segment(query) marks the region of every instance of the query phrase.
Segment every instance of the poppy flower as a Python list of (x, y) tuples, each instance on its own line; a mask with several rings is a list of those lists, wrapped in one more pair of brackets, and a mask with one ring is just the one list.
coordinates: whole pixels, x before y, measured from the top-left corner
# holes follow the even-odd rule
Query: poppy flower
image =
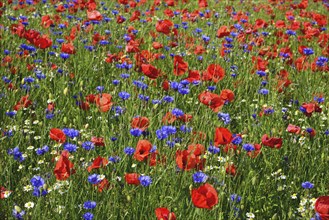
[(199, 101), (203, 104), (211, 108), (214, 112), (218, 112), (224, 104), (224, 100), (218, 95), (214, 93), (212, 93), (208, 91), (203, 91), (205, 92), (200, 93), (198, 97)]
[(106, 93), (101, 93), (103, 94), (97, 94), (95, 97), (96, 106), (98, 107), (101, 112), (105, 112), (109, 111), (111, 107), (114, 104), (110, 101), (112, 100), (112, 96), (111, 95)]
[(259, 144), (255, 144), (253, 145), (255, 149), (253, 150), (255, 151), (251, 151), (247, 152), (247, 155), (252, 158), (256, 158), (257, 156), (261, 154), (261, 150), (262, 146)]
[(225, 71), (220, 65), (216, 64), (210, 64), (205, 72), (203, 72), (202, 79), (202, 80), (207, 81), (212, 81), (216, 83), (224, 78), (225, 74)]
[(178, 167), (182, 170), (184, 170), (188, 171), (192, 169), (204, 170), (203, 169), (206, 160), (201, 158), (201, 155), (204, 154), (205, 150), (204, 146), (200, 144), (194, 144), (188, 146), (188, 150), (177, 150), (176, 153), (176, 163)]
[(97, 146), (105, 146), (104, 140), (105, 139), (101, 137), (97, 137), (93, 136), (91, 139), (91, 143), (92, 141), (94, 145)]
[(265, 147), (266, 146), (273, 148), (280, 149), (282, 145), (282, 138), (271, 137), (271, 138), (266, 134), (265, 133), (262, 137), (262, 143)]
[(66, 140), (66, 136), (62, 130), (57, 128), (52, 128), (51, 130), (50, 128), (49, 138), (53, 140), (60, 143), (64, 143)]
[(188, 63), (184, 61), (182, 57), (177, 55), (174, 58), (174, 75), (179, 76), (184, 74), (188, 69)]
[(300, 127), (295, 125), (289, 124), (286, 130), (290, 133), (299, 134), (301, 130), (301, 128)]
[(169, 211), (168, 209), (164, 207), (159, 207), (161, 208), (156, 208), (155, 210), (155, 214), (157, 218), (157, 220), (176, 220), (176, 217), (174, 213)]
[(142, 71), (143, 73), (151, 79), (155, 79), (159, 77), (160, 75), (160, 71), (153, 66), (154, 65), (148, 64), (143, 64), (141, 65)]
[(139, 161), (143, 161), (147, 160), (148, 156), (150, 155), (150, 151), (152, 148), (152, 144), (147, 140), (139, 140), (137, 144), (137, 146), (134, 154), (134, 158)]
[(63, 43), (61, 48), (61, 52), (69, 54), (75, 54), (76, 51), (74, 46), (73, 43)]
[(138, 128), (143, 131), (145, 131), (148, 127), (150, 123), (148, 118), (146, 117), (136, 117), (132, 119), (131, 123), (131, 127), (134, 128)]
[(110, 184), (108, 180), (106, 178), (102, 179), (99, 183), (95, 184), (96, 188), (97, 186), (98, 192), (102, 192), (104, 189), (108, 189), (110, 188)]
[(87, 10), (87, 16), (88, 20), (92, 20), (101, 21), (103, 18), (100, 12), (96, 10), (92, 10), (92, 11)]
[(138, 185), (140, 184), (139, 178), (139, 174), (135, 173), (126, 173), (125, 176), (125, 180), (127, 184)]
[(177, 117), (173, 114), (171, 112), (167, 112), (165, 116), (162, 118), (162, 122), (165, 124), (170, 124), (174, 122), (175, 120), (176, 122)]
[(320, 216), (321, 220), (329, 220), (329, 196), (321, 196), (316, 200), (314, 208), (315, 208), (316, 214)]
[(221, 145), (225, 145), (230, 143), (232, 139), (232, 135), (230, 131), (227, 128), (221, 127), (217, 128), (216, 128), (215, 132), (214, 145), (216, 146)]
[(230, 31), (227, 26), (222, 26), (218, 29), (217, 33), (217, 37), (220, 38), (222, 38), (226, 36), (229, 36), (230, 35)]
[(14, 110), (17, 111), (22, 108), (28, 108), (31, 104), (32, 106), (32, 101), (28, 99), (29, 97), (29, 95), (28, 95), (21, 97), (21, 98), (19, 102), (16, 102), (18, 103), (14, 106)]
[(73, 168), (74, 165), (73, 164), (69, 159), (69, 152), (65, 150), (64, 150), (61, 155), (55, 166), (54, 173), (56, 177), (57, 180), (65, 180), (70, 177), (70, 175), (75, 173), (75, 171)]
[(220, 95), (219, 95), (222, 100), (224, 100), (224, 102), (232, 102), (234, 100), (235, 96), (233, 92), (234, 91), (232, 91), (228, 89), (225, 89), (221, 91)]
[(197, 188), (192, 190), (191, 196), (192, 198), (192, 202), (194, 205), (195, 206), (199, 208), (212, 209), (217, 203), (218, 205), (218, 195), (216, 189), (211, 185), (207, 183)]
[(5, 187), (1, 186), (0, 189), (0, 199), (4, 199), (8, 197), (7, 196), (11, 194), (12, 191), (7, 190)]
[(41, 49), (45, 49), (50, 47), (52, 44), (52, 42), (51, 37), (50, 39), (47, 35), (43, 35), (39, 37), (34, 40), (34, 45), (37, 47)]
[(236, 176), (237, 172), (236, 171), (236, 166), (233, 164), (228, 164), (230, 165), (226, 165), (226, 169), (225, 170), (227, 174), (234, 176)]
[(88, 172), (90, 172), (94, 169), (99, 169), (97, 168), (105, 167), (108, 163), (108, 159), (104, 157), (103, 159), (101, 156), (99, 156), (93, 161), (92, 165), (90, 165), (87, 169)]
[(162, 33), (166, 35), (169, 35), (170, 31), (171, 33), (171, 28), (173, 25), (173, 24), (170, 20), (166, 19), (165, 20), (161, 20), (156, 23), (156, 31)]

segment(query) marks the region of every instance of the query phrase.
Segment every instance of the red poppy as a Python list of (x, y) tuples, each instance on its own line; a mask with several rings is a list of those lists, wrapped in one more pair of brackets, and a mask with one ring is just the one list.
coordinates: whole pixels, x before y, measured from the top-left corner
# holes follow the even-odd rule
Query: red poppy
[(165, 116), (162, 118), (162, 122), (165, 124), (170, 124), (174, 122), (175, 120), (176, 122), (177, 117), (170, 112), (167, 112)]
[(94, 185), (97, 186), (99, 192), (101, 192), (105, 189), (107, 189), (111, 186), (110, 185), (109, 181), (105, 178), (102, 180), (97, 184)]
[(184, 74), (188, 69), (188, 63), (184, 61), (182, 57), (177, 55), (174, 58), (174, 75), (179, 76)]
[(97, 168), (105, 167), (108, 163), (108, 159), (104, 157), (103, 159), (101, 156), (99, 156), (93, 161), (92, 165), (90, 165), (87, 169), (88, 172), (90, 172), (94, 169), (99, 169)]
[(52, 42), (51, 37), (50, 39), (47, 35), (43, 35), (41, 36), (40, 36), (34, 40), (34, 45), (39, 48), (41, 49), (45, 49), (50, 47), (52, 44)]
[(88, 20), (94, 20), (101, 21), (103, 18), (100, 12), (96, 10), (92, 10), (92, 11), (87, 10), (87, 16)]
[(137, 146), (134, 154), (134, 158), (139, 161), (143, 161), (147, 160), (148, 156), (150, 155), (150, 151), (152, 148), (152, 144), (147, 140), (139, 140), (137, 144)]
[(5, 199), (6, 198), (5, 195), (7, 191), (11, 192), (10, 193), (13, 191), (10, 191), (5, 188), (6, 187), (1, 186), (0, 189), (0, 199)]
[(303, 111), (304, 115), (308, 116), (306, 117), (311, 117), (314, 111), (315, 112), (321, 113), (322, 111), (322, 110), (317, 103), (303, 103), (302, 106), (304, 110), (305, 108), (305, 111)]
[(295, 125), (289, 124), (286, 130), (290, 133), (292, 133), (299, 134), (301, 130), (301, 128), (300, 127)]
[(225, 102), (232, 102), (234, 100), (235, 96), (233, 92), (234, 91), (232, 91), (228, 89), (225, 89), (221, 91), (220, 98)]
[(131, 123), (131, 127), (134, 128), (138, 128), (143, 131), (145, 131), (148, 127), (150, 123), (148, 118), (146, 117), (136, 117), (132, 119)]
[(209, 5), (208, 4), (207, 0), (198, 0), (199, 9), (200, 8), (205, 8)]
[(91, 139), (91, 142), (93, 142), (95, 146), (105, 146), (104, 140), (105, 139), (101, 137), (97, 137), (93, 136)]
[(228, 164), (230, 165), (226, 165), (226, 169), (225, 170), (227, 174), (234, 176), (236, 176), (237, 172), (236, 171), (236, 166), (233, 164)]
[(159, 207), (161, 208), (156, 208), (155, 210), (155, 214), (157, 218), (157, 220), (176, 220), (176, 216), (175, 216), (174, 212), (170, 212), (167, 208), (163, 207)]
[(206, 161), (206, 160), (201, 158), (201, 155), (204, 154), (205, 150), (204, 146), (200, 144), (193, 144), (188, 146), (188, 150), (177, 150), (176, 153), (176, 163), (178, 167), (182, 170), (184, 170), (188, 171), (192, 169), (204, 170), (203, 169), (204, 165)]
[(127, 184), (138, 185), (140, 184), (140, 182), (138, 178), (139, 178), (139, 174), (135, 173), (126, 173), (125, 176), (125, 180)]
[(109, 111), (111, 107), (114, 104), (110, 101), (112, 100), (112, 96), (110, 94), (104, 93), (102, 94), (98, 94), (95, 96), (96, 106), (98, 106), (98, 107), (101, 112), (105, 112)]
[(329, 220), (329, 196), (321, 196), (316, 200), (315, 205), (315, 210), (319, 216), (320, 216), (321, 220)]
[(171, 33), (171, 28), (173, 25), (173, 24), (170, 20), (166, 19), (164, 20), (158, 21), (156, 24), (156, 31), (162, 33), (166, 35), (169, 35), (170, 31)]
[(218, 95), (210, 92), (209, 91), (205, 91), (201, 93), (200, 93), (198, 97), (199, 101), (205, 105), (206, 105), (211, 108), (214, 112), (218, 112), (224, 104), (224, 100)]
[(198, 188), (192, 190), (192, 196), (191, 194), (193, 205), (199, 208), (212, 209), (218, 202), (218, 195), (216, 189), (211, 185), (207, 183)]
[(62, 130), (57, 128), (52, 128), (51, 130), (50, 128), (49, 138), (53, 140), (60, 143), (64, 143), (66, 140), (66, 136)]
[(76, 51), (74, 46), (73, 43), (63, 43), (61, 48), (61, 52), (63, 52), (69, 54), (75, 54)]
[(141, 65), (142, 71), (143, 73), (151, 79), (155, 79), (159, 77), (160, 75), (160, 71), (153, 66), (154, 65), (148, 64), (143, 64)]
[(225, 145), (230, 143), (232, 139), (232, 135), (230, 131), (227, 128), (221, 127), (217, 128), (216, 128), (215, 132), (214, 145), (216, 146), (221, 145)]
[(65, 180), (70, 177), (70, 175), (75, 173), (75, 171), (73, 168), (74, 165), (73, 164), (69, 159), (69, 152), (65, 150), (64, 150), (61, 155), (55, 166), (54, 173), (56, 177), (57, 180)]
[(262, 143), (265, 147), (266, 146), (273, 148), (280, 149), (282, 145), (282, 138), (278, 138), (274, 137), (269, 138), (267, 134), (264, 134), (262, 137)]
[(153, 42), (152, 45), (153, 48), (157, 50), (158, 49), (159, 49), (163, 48), (163, 44), (162, 44), (158, 42)]
[(247, 152), (247, 155), (252, 158), (256, 158), (257, 156), (261, 154), (261, 150), (262, 146), (259, 144), (254, 144), (254, 146), (255, 150), (253, 151), (251, 151)]
[(202, 80), (207, 81), (212, 81), (216, 83), (220, 81), (224, 78), (225, 74), (225, 71), (220, 65), (216, 64), (210, 64), (205, 72), (203, 72), (202, 79)]
[(217, 37), (220, 38), (227, 36), (231, 35), (230, 34), (230, 31), (227, 26), (222, 26), (218, 29), (217, 33)]
[(28, 99), (29, 97), (29, 95), (28, 95), (21, 97), (20, 101), (14, 106), (14, 110), (17, 111), (22, 108), (28, 108), (31, 104), (32, 106), (32, 101)]

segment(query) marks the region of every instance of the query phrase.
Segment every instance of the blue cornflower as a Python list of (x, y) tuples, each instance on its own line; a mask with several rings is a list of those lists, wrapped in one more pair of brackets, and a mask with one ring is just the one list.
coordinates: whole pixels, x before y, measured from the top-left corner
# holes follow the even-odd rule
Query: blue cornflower
[(131, 147), (127, 147), (124, 149), (124, 153), (129, 156), (132, 156), (134, 154), (135, 150), (135, 149)]
[(222, 120), (226, 126), (228, 124), (232, 121), (231, 120), (230, 115), (228, 113), (224, 113), (220, 112), (218, 114), (218, 118)]
[(241, 147), (244, 147), (242, 148), (248, 152), (256, 150), (255, 149), (255, 147), (251, 144), (245, 144)]
[(184, 116), (184, 112), (180, 109), (179, 108), (175, 108), (172, 110), (172, 114), (177, 117), (179, 117)]
[(317, 62), (316, 60), (316, 65), (320, 67), (322, 67), (328, 62), (328, 58), (324, 57), (318, 57)]
[(166, 144), (171, 148), (173, 148), (175, 146), (175, 142), (173, 141), (168, 140), (167, 142), (166, 140)]
[(23, 220), (23, 216), (25, 215), (25, 211), (20, 208), (21, 207), (15, 206), (13, 210), (12, 209), (12, 214), (14, 218), (21, 220)]
[(216, 90), (216, 86), (209, 86), (206, 88), (210, 91), (212, 91)]
[(69, 58), (70, 56), (71, 55), (66, 53), (62, 53), (61, 52), (60, 57), (65, 60)]
[(118, 156), (110, 156), (109, 159), (109, 161), (113, 163), (117, 163), (120, 162), (121, 158)]
[(113, 85), (117, 85), (121, 82), (118, 80), (113, 80), (112, 83)]
[(130, 130), (130, 134), (136, 137), (137, 137), (141, 136), (143, 131), (141, 129), (137, 128), (133, 128), (131, 129)]
[(324, 134), (327, 136), (329, 135), (329, 129), (325, 130)]
[(206, 174), (200, 171), (199, 171), (195, 173), (194, 173), (192, 177), (195, 184), (196, 183), (205, 183), (207, 181), (208, 177)]
[(304, 54), (308, 56), (314, 54), (314, 52), (312, 48), (304, 48), (303, 51)]
[(97, 174), (90, 174), (92, 175), (88, 176), (88, 182), (90, 182), (92, 184), (99, 184), (97, 183), (101, 182), (100, 176)]
[(98, 92), (102, 93), (104, 90), (104, 86), (97, 86), (96, 89)]
[(164, 96), (163, 99), (165, 102), (170, 103), (174, 102), (174, 97), (170, 96)]
[(185, 125), (181, 125), (183, 126), (180, 126), (180, 130), (184, 133), (190, 133), (192, 131), (192, 127), (189, 127)]
[(237, 145), (241, 144), (243, 140), (241, 136), (234, 134), (233, 133), (233, 138), (231, 142), (232, 144)]
[(265, 71), (262, 71), (260, 70), (255, 73), (257, 74), (261, 77), (265, 77), (267, 75)]
[(71, 153), (74, 152), (76, 152), (77, 148), (77, 146), (75, 144), (69, 143), (68, 142), (63, 144), (64, 148), (64, 150), (66, 150)]
[(149, 186), (152, 182), (152, 180), (150, 176), (141, 176), (137, 179), (139, 179), (140, 183), (143, 187), (145, 187)]
[(126, 100), (130, 98), (130, 94), (127, 92), (121, 91), (123, 92), (119, 92), (119, 96), (122, 100)]
[(79, 136), (80, 134), (78, 130), (71, 128), (63, 128), (62, 130), (66, 136), (72, 139), (74, 139), (74, 138)]
[(93, 150), (95, 147), (94, 143), (90, 141), (85, 141), (87, 142), (82, 143), (82, 148), (85, 148), (83, 149), (90, 151), (88, 150)]
[(261, 89), (257, 92), (262, 95), (267, 95), (269, 92), (269, 90), (267, 89)]
[(49, 151), (49, 147), (46, 145), (41, 148), (39, 148), (36, 150), (36, 154), (39, 155), (43, 155)]
[(38, 176), (34, 176), (30, 181), (33, 187), (38, 188), (44, 187), (43, 186), (45, 183), (44, 179), (42, 177)]
[(5, 113), (7, 114), (6, 115), (10, 117), (10, 118), (14, 117), (17, 113), (16, 111), (10, 111)]
[(296, 34), (296, 32), (292, 30), (288, 30), (287, 29), (286, 34), (293, 36), (297, 35)]
[(155, 145), (153, 145), (149, 152), (152, 153), (156, 152), (157, 148), (157, 146)]
[(86, 209), (94, 209), (96, 206), (97, 205), (95, 201), (91, 201), (87, 200), (89, 201), (84, 202), (83, 208)]
[(315, 185), (311, 183), (307, 181), (302, 183), (302, 187), (305, 189), (312, 189), (314, 186)]
[(88, 212), (84, 214), (83, 217), (84, 220), (93, 220), (94, 216), (92, 213)]
[(211, 145), (208, 147), (208, 151), (213, 154), (216, 154), (220, 152), (220, 148), (219, 148), (215, 146)]
[(19, 151), (19, 147), (14, 147), (16, 148), (10, 149), (8, 150), (8, 154), (11, 155), (15, 156), (14, 157), (14, 160), (19, 160), (21, 162), (25, 160), (25, 158), (24, 158), (22, 153)]
[(166, 131), (162, 129), (158, 129), (157, 131), (156, 129), (156, 135), (159, 140), (161, 140), (165, 139), (169, 136), (168, 133), (167, 131), (166, 133)]
[(239, 203), (241, 200), (241, 196), (240, 196), (236, 194), (232, 194), (230, 197), (232, 202), (234, 202)]

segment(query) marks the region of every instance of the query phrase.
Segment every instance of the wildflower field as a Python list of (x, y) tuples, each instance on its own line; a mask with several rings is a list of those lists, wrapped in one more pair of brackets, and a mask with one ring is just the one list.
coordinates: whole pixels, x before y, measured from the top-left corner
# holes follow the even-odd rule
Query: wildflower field
[(329, 4), (327, 0), (266, 1), (178, 0), (0, 0), (0, 219), (106, 219), (211, 220), (252, 219), (261, 220), (300, 219), (329, 220), (329, 215), (329, 87), (329, 33), (328, 26)]

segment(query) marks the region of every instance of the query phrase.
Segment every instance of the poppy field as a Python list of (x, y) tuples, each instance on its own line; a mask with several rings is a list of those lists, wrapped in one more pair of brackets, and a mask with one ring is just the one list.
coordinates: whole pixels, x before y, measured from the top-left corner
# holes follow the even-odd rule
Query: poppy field
[(193, 219), (249, 219), (264, 220), (299, 219), (329, 220), (329, 91), (329, 33), (328, 28), (329, 0), (268, 0), (264, 1), (188, 0), (0, 0), (0, 219), (156, 219), (160, 220)]

